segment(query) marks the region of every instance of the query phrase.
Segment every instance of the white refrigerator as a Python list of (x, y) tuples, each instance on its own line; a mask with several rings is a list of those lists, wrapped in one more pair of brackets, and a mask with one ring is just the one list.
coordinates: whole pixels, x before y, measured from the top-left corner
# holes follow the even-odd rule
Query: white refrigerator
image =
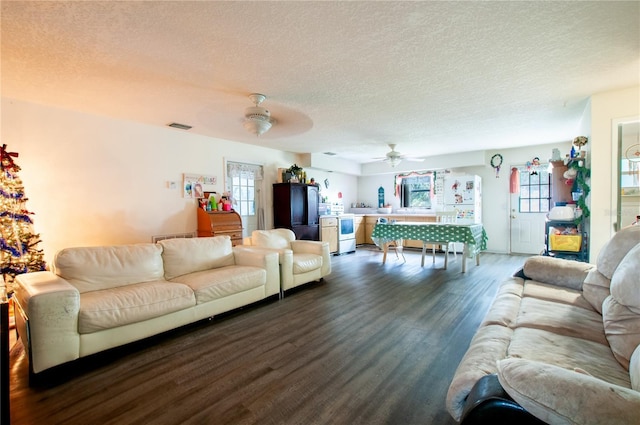
[[(482, 224), (482, 218), (481, 176), (473, 175), (463, 175), (459, 176), (451, 175), (444, 178), (444, 200), (443, 211), (457, 211), (457, 218), (456, 223), (461, 224)], [(457, 252), (463, 252), (464, 244), (460, 243), (455, 243), (450, 247)]]
[(481, 184), (481, 177), (474, 175), (467, 175), (457, 176), (454, 175), (445, 177), (444, 186), (444, 211), (457, 210), (457, 224), (478, 224), (482, 223), (482, 207)]

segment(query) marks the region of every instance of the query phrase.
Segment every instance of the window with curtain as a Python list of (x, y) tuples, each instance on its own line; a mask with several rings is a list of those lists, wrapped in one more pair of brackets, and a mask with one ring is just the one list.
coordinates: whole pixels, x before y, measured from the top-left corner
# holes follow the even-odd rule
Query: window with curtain
[(396, 182), (400, 181), (399, 185), (397, 185), (397, 192), (399, 188), (399, 193), (402, 207), (411, 208), (423, 208), (428, 209), (432, 207), (432, 202), (433, 188), (432, 173), (421, 174), (415, 173), (404, 175), (400, 175), (396, 176)]

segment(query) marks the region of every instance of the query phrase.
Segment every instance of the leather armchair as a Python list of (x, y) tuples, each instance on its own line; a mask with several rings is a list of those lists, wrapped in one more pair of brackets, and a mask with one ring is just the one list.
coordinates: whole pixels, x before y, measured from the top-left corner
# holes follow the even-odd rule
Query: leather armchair
[(244, 243), (245, 249), (264, 249), (277, 251), (279, 255), (280, 271), (280, 299), (284, 296), (284, 291), (306, 283), (320, 280), (331, 272), (331, 264), (329, 246), (328, 242), (296, 240), (294, 232), (289, 229), (281, 228), (277, 229), (253, 231), (251, 237), (245, 238)]

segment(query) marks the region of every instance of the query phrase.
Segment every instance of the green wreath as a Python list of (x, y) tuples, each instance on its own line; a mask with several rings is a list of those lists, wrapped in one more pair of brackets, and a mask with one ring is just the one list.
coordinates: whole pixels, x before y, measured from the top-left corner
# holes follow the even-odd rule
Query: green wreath
[(503, 158), (501, 154), (496, 154), (491, 157), (490, 163), (492, 167), (496, 170), (496, 179), (499, 175), (500, 168), (503, 162)]
[[(500, 154), (496, 154), (491, 157), (490, 163), (493, 168), (499, 169), (503, 162), (503, 156)], [(495, 162), (497, 158), (500, 161), (496, 164)]]

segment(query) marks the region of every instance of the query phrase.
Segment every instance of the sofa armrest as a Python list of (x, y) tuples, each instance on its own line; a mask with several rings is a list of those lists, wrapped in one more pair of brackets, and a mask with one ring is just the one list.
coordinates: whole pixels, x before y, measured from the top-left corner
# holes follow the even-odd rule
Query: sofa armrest
[(498, 379), (505, 391), (519, 404), (536, 417), (548, 423), (561, 424), (626, 424), (637, 423), (640, 410), (640, 392), (604, 381), (587, 374), (540, 362), (517, 358), (510, 358), (498, 361)]
[(78, 318), (80, 306), (80, 294), (77, 288), (64, 279), (49, 271), (44, 271), (23, 274), (16, 277), (15, 300), (25, 319), (25, 326), (20, 335), (26, 348), (29, 352), (31, 361), (30, 365), (32, 373), (37, 373), (54, 366), (79, 358), (80, 344), (78, 329)]
[(535, 417), (528, 412), (514, 401), (504, 390), (500, 384), (496, 374), (490, 374), (484, 376), (478, 380), (471, 390), (465, 402), (465, 406), (460, 423), (463, 425), (476, 425), (509, 423), (521, 425), (544, 425), (545, 423)]
[(322, 273), (323, 277), (331, 273), (331, 259), (329, 247), (329, 242), (301, 240), (295, 240), (290, 242), (293, 253), (307, 253), (319, 255), (323, 258)]
[(568, 288), (576, 290), (581, 290), (584, 281), (589, 271), (596, 266), (592, 264), (545, 256), (535, 256), (527, 259), (523, 268), (523, 273), (525, 278), (535, 280), (544, 283)]
[(279, 293), (280, 289), (280, 276), (279, 255), (277, 251), (265, 249), (261, 249), (254, 247), (244, 247), (238, 246), (233, 248), (235, 264), (237, 265), (250, 266), (263, 268), (267, 271), (266, 296), (270, 296)]

